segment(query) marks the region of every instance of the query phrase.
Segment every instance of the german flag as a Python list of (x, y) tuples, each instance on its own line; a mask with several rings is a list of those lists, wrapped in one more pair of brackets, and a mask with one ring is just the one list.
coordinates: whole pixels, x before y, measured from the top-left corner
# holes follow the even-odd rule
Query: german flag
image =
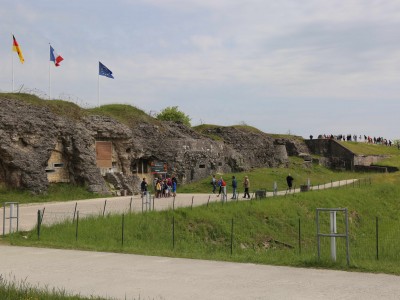
[(24, 57), (23, 55), (20, 47), (13, 34), (13, 45), (12, 50), (16, 52), (17, 52), (18, 55), (21, 63), (24, 63)]

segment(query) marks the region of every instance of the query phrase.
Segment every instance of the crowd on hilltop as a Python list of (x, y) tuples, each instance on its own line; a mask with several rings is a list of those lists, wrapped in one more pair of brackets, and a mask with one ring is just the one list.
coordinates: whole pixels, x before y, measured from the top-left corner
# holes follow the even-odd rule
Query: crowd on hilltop
[[(354, 134), (354, 135), (349, 134), (345, 135), (341, 134), (337, 135), (332, 135), (320, 134), (319, 136), (318, 134), (318, 139), (333, 139), (339, 141), (344, 141), (363, 142), (373, 144), (378, 144), (382, 145), (391, 146), (394, 144), (391, 140), (381, 137), (373, 137), (365, 135), (358, 135)], [(314, 139), (312, 135), (310, 135), (310, 139)]]

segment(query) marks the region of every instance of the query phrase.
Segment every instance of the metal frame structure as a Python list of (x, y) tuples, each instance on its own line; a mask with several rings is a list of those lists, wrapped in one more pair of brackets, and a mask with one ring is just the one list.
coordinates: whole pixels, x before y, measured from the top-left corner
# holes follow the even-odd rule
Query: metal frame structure
[[(9, 232), (11, 235), (12, 231), (12, 220), (14, 219), (18, 220), (17, 221), (16, 231), (18, 232), (19, 228), (19, 203), (17, 202), (4, 202), (3, 205), (3, 236), (5, 236), (5, 233), (6, 219), (9, 219), (10, 221)], [(6, 217), (6, 208), (8, 204), (10, 209), (9, 217)], [(17, 212), (16, 216), (13, 216), (13, 208), (15, 204), (17, 207)]]
[[(317, 243), (318, 259), (320, 259), (320, 237), (331, 237), (331, 247), (332, 245), (331, 251), (336, 246), (335, 237), (341, 237), (346, 238), (346, 253), (347, 265), (349, 266), (350, 262), (349, 247), (349, 229), (348, 216), (348, 212), (347, 208), (316, 208), (316, 216), (317, 238)], [(331, 212), (331, 233), (320, 233), (319, 220), (319, 212)], [(336, 233), (336, 212), (344, 212), (345, 216), (345, 233)], [(332, 251), (332, 258), (336, 261), (336, 251), (334, 255)]]

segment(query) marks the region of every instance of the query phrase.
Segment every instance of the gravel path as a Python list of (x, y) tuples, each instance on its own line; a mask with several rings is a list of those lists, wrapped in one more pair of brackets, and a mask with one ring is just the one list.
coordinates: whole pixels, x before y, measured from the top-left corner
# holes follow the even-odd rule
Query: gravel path
[(400, 299), (400, 277), (390, 275), (296, 268), (185, 259), (83, 251), (0, 246), (0, 273), (3, 277), (16, 279), (43, 286), (62, 288), (69, 292), (79, 293), (87, 296), (94, 295), (112, 297), (118, 299), (171, 299), (175, 300), (220, 299), (362, 299)]

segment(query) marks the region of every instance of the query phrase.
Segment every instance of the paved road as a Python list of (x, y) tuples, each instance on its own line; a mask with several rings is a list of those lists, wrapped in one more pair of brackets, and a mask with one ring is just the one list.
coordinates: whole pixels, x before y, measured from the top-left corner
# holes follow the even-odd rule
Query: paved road
[(390, 275), (296, 268), (197, 260), (110, 253), (20, 247), (0, 246), (0, 273), (3, 277), (16, 279), (43, 286), (62, 288), (69, 292), (79, 293), (87, 296), (94, 295), (112, 297), (118, 299), (171, 299), (175, 300), (220, 299), (325, 299), (400, 299), (400, 277)]
[[(214, 194), (178, 194), (174, 201), (173, 197), (156, 199), (150, 204), (143, 206), (142, 199), (138, 196), (120, 197), (97, 199), (93, 199), (64, 202), (51, 202), (35, 204), (25, 204), (19, 206), (19, 222), (18, 226), (20, 231), (32, 230), (37, 225), (37, 214), (38, 210), (44, 210), (43, 220), (43, 224), (51, 224), (68, 219), (72, 220), (76, 209), (79, 213), (80, 218), (94, 214), (121, 213), (130, 211), (140, 211), (151, 208), (157, 210), (162, 210), (175, 207), (191, 206), (193, 200), (193, 206), (197, 206), (205, 204), (209, 202), (221, 201), (221, 199)], [(316, 190), (342, 186), (352, 184), (358, 180), (350, 179), (325, 184), (312, 187), (312, 189)], [(10, 211), (7, 207), (6, 214), (5, 226), (3, 226), (3, 209), (0, 214), (0, 234), (3, 234), (3, 228), (7, 234), (10, 229), (10, 219), (9, 221)], [(279, 196), (287, 195), (287, 196), (300, 192), (300, 189), (295, 189), (291, 191), (279, 191), (275, 194)], [(13, 231), (15, 231), (17, 223), (15, 218), (11, 225)], [(273, 197), (273, 192), (267, 192), (266, 197)], [(13, 208), (13, 216), (16, 216), (16, 207)], [(239, 198), (240, 202), (248, 199)], [(228, 196), (228, 202), (232, 200)]]

